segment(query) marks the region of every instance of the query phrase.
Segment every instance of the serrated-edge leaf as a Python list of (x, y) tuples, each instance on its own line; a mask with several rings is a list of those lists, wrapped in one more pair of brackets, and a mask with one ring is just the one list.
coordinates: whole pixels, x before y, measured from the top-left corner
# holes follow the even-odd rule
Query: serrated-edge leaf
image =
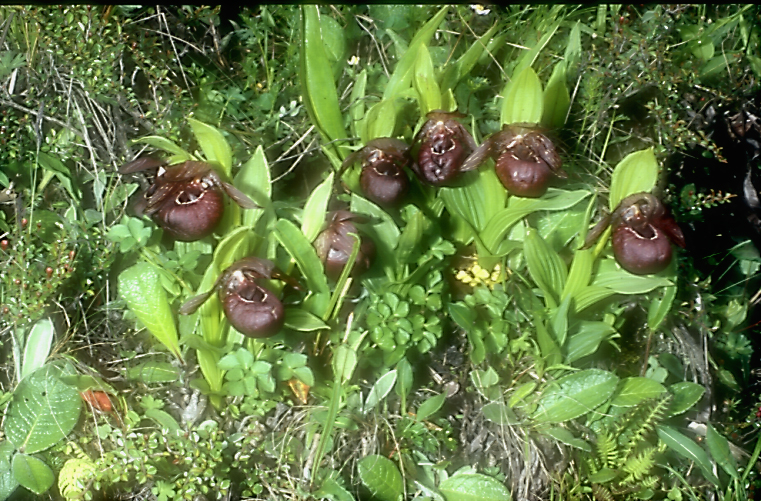
[(212, 126), (191, 118), (187, 118), (192, 130), (192, 131), (207, 160), (211, 163), (215, 163), (222, 167), (224, 173), (229, 179), (232, 169), (232, 151), (227, 141), (219, 130)]
[(658, 436), (669, 448), (688, 460), (693, 461), (701, 470), (705, 478), (710, 481), (715, 485), (719, 485), (719, 481), (711, 469), (711, 462), (707, 454), (696, 442), (667, 425), (656, 425), (656, 432)]
[(611, 178), (609, 202), (609, 207), (612, 212), (623, 199), (632, 194), (652, 191), (657, 182), (659, 166), (652, 147), (629, 154), (616, 165)]

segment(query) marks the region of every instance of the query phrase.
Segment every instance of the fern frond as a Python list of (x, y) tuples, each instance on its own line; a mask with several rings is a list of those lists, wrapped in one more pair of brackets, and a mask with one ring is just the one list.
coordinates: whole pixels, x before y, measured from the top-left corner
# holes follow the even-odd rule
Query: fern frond
[(626, 458), (621, 468), (629, 475), (621, 483), (633, 483), (639, 481), (649, 474), (651, 469), (655, 464), (655, 455), (657, 451), (657, 447), (647, 447), (639, 454)]
[(644, 441), (646, 435), (654, 429), (655, 425), (661, 422), (665, 417), (671, 398), (671, 393), (665, 393), (655, 399), (641, 405), (635, 412), (635, 417), (632, 419), (630, 432), (624, 446), (621, 457), (628, 458), (632, 452), (636, 448)]
[(615, 437), (611, 432), (603, 431), (597, 438), (596, 448), (597, 452), (597, 457), (602, 468), (606, 468), (617, 469), (619, 460), (618, 449)]
[(596, 501), (614, 501), (614, 498), (611, 492), (605, 487), (599, 484), (592, 484), (592, 490), (593, 494)]
[(96, 473), (96, 464), (79, 449), (79, 452), (82, 452), (82, 456), (68, 459), (64, 464), (59, 473), (58, 486), (61, 493), (67, 501), (77, 501), (83, 498), (91, 482), (94, 478)]

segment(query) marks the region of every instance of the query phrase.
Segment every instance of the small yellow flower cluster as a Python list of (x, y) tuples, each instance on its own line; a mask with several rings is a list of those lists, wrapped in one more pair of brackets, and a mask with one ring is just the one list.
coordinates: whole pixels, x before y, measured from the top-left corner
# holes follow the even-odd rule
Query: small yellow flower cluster
[(493, 290), (494, 286), (500, 281), (502, 269), (500, 264), (497, 263), (491, 273), (487, 270), (483, 268), (475, 261), (468, 269), (461, 269), (456, 272), (455, 278), (464, 283), (473, 287), (480, 285), (485, 285)]

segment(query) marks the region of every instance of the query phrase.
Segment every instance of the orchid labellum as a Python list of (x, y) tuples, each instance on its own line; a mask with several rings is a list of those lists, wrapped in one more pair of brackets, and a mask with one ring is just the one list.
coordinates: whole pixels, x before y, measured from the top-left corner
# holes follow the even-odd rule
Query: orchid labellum
[(420, 144), (417, 154), (417, 160), (412, 169), (421, 181), (436, 186), (446, 186), (451, 185), (459, 173), (476, 168), (476, 164), (467, 168), (462, 164), (476, 147), (476, 143), (464, 127), (454, 119), (466, 116), (456, 112), (447, 112), (440, 110), (434, 110), (425, 115), (428, 119), (415, 137), (414, 144)]
[(381, 205), (388, 206), (397, 205), (408, 191), (409, 181), (404, 169), (410, 166), (411, 160), (409, 153), (409, 146), (403, 141), (392, 138), (378, 138), (370, 141), (361, 149), (348, 156), (342, 166), (342, 170), (359, 160), (363, 166), (360, 175), (360, 185), (367, 198)]
[(562, 162), (551, 140), (540, 132), (524, 125), (504, 125), (501, 131), (491, 136), (471, 154), (465, 162), (463, 168), (468, 169), (476, 168), (488, 158), (495, 159), (495, 171), (500, 180), (509, 193), (516, 196), (535, 198), (542, 196), (547, 190), (550, 180), (555, 177), (566, 178), (567, 174), (560, 169)]
[(673, 218), (668, 214), (659, 199), (649, 193), (637, 193), (624, 198), (612, 213), (604, 218), (590, 232), (584, 245), (589, 248), (609, 225), (612, 229), (612, 246), (614, 255), (618, 263), (629, 272), (636, 274), (645, 274), (656, 273), (666, 268), (672, 259), (672, 243), (684, 248), (685, 244), (683, 233)]
[[(139, 207), (138, 212), (148, 215), (172, 237), (182, 241), (195, 241), (211, 234), (223, 216), (224, 210), (224, 201), (223, 192), (229, 196), (240, 206), (247, 209), (259, 207), (251, 199), (231, 184), (223, 180), (210, 164), (197, 161), (188, 161), (183, 163), (166, 167), (160, 170), (153, 184), (143, 195), (144, 199)], [(121, 173), (130, 173), (163, 166), (163, 162), (144, 156), (119, 168)]]
[(351, 234), (357, 234), (360, 238), (360, 248), (351, 273), (356, 276), (370, 268), (375, 256), (375, 244), (365, 236), (361, 236), (354, 223), (364, 218), (345, 210), (332, 211), (328, 216), (328, 227), (318, 235), (314, 243), (318, 256), (324, 265), (327, 276), (335, 280), (339, 277), (347, 264), (351, 255), (355, 239)]
[(271, 261), (255, 257), (248, 257), (238, 261), (226, 269), (219, 277), (210, 291), (193, 297), (184, 303), (179, 310), (180, 314), (187, 315), (194, 313), (216, 290), (226, 316), (231, 325), (242, 334), (248, 337), (257, 338), (269, 337), (277, 333), (284, 324), (284, 307), (280, 300), (270, 291), (257, 282), (262, 279), (280, 279), (300, 288), (295, 280), (277, 270)]

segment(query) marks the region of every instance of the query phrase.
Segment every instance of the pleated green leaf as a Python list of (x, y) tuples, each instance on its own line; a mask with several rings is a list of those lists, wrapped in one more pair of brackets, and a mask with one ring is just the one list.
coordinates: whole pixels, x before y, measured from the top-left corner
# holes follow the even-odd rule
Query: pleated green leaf
[(553, 307), (558, 306), (558, 299), (565, 285), (567, 274), (566, 265), (557, 253), (550, 248), (535, 229), (529, 228), (524, 241), (524, 252), (531, 277), (544, 292), (547, 305)]
[(615, 209), (621, 201), (628, 196), (636, 193), (652, 191), (656, 184), (659, 170), (658, 162), (655, 157), (653, 147), (629, 154), (617, 164), (612, 175), (610, 188), (609, 207), (611, 211)]
[[(319, 10), (316, 5), (303, 5), (302, 10), (302, 22), (301, 26), (302, 42), (300, 48), (300, 70), (299, 77), (305, 104), (311, 119), (325, 141), (329, 142), (347, 137), (346, 133), (333, 74), (323, 41), (321, 30), (321, 20)], [(330, 148), (343, 160), (348, 153), (348, 149), (334, 145)]]
[(566, 65), (563, 60), (556, 65), (544, 91), (544, 99), (543, 112), (541, 122), (542, 126), (549, 128), (559, 128), (564, 125), (570, 106), (570, 96), (566, 82)]
[(421, 44), (418, 49), (418, 56), (416, 61), (413, 82), (415, 90), (418, 92), (420, 113), (424, 115), (433, 110), (441, 109), (441, 92), (437, 83), (434, 72), (433, 65), (428, 49), (426, 45)]
[(544, 99), (541, 82), (532, 68), (527, 67), (518, 74), (506, 87), (504, 91), (505, 96), (501, 112), (501, 124), (523, 123), (537, 124), (541, 121), (544, 105)]
[(288, 220), (282, 218), (275, 224), (274, 234), (279, 243), (289, 254), (300, 270), (306, 281), (311, 295), (305, 302), (305, 307), (316, 316), (322, 318), (326, 311), (330, 298), (330, 292), (322, 265), (313, 246), (298, 227)]
[(228, 143), (220, 131), (214, 127), (199, 121), (192, 118), (188, 118), (188, 122), (208, 162), (221, 166), (223, 171), (226, 176), (231, 176), (232, 164), (232, 152)]
[(312, 191), (304, 207), (301, 229), (308, 241), (313, 242), (325, 224), (325, 220), (327, 213), (328, 202), (332, 193), (334, 174), (332, 171), (325, 180)]
[(165, 289), (161, 286), (159, 272), (152, 264), (145, 262), (139, 262), (121, 273), (118, 279), (119, 293), (126, 301), (128, 306), (151, 334), (177, 357), (181, 359), (176, 327)]

